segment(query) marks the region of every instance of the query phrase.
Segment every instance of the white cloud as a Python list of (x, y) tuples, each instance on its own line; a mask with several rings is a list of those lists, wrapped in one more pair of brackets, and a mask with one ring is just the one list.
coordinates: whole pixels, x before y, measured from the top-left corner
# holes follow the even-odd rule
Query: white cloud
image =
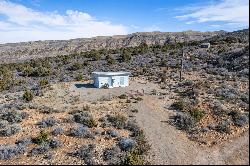
[(212, 26), (210, 27), (216, 28), (220, 28), (222, 26), (217, 24), (213, 24), (209, 26)]
[(0, 15), (2, 15), (6, 18), (0, 20), (0, 43), (13, 42), (27, 41), (42, 40), (59, 40), (75, 38), (87, 37), (122, 34), (128, 34), (128, 29), (126, 26), (113, 24), (107, 21), (101, 21), (96, 19), (87, 13), (79, 11), (67, 10), (65, 14), (59, 14), (56, 12), (42, 12), (31, 9), (19, 4), (13, 3), (9, 1), (4, 0), (0, 0)]
[(185, 14), (174, 17), (177, 18), (177, 19), (187, 21), (188, 24), (196, 23), (213, 22), (222, 22), (232, 24), (239, 27), (245, 26), (249, 26), (249, 0), (220, 0), (218, 3), (218, 1), (208, 5), (207, 3), (206, 5), (187, 7), (182, 9), (182, 13), (183, 12), (187, 13)]

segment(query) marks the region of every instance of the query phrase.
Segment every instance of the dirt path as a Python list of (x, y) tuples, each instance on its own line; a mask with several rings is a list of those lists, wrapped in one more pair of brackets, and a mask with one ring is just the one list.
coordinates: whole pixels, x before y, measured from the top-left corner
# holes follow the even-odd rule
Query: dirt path
[(133, 106), (139, 110), (136, 116), (136, 118), (139, 124), (145, 131), (145, 133), (149, 141), (152, 146), (151, 152), (148, 160), (153, 164), (194, 164), (208, 164), (212, 165), (217, 164), (248, 164), (249, 160), (248, 156), (249, 152), (248, 148), (249, 146), (249, 137), (248, 133), (237, 139), (220, 146), (208, 149), (209, 148), (205, 149), (197, 144), (187, 139), (184, 133), (175, 129), (175, 128), (167, 123), (166, 122), (171, 114), (171, 112), (167, 110), (162, 109), (162, 105), (160, 105), (158, 100), (154, 97), (150, 96), (145, 96), (143, 101)]

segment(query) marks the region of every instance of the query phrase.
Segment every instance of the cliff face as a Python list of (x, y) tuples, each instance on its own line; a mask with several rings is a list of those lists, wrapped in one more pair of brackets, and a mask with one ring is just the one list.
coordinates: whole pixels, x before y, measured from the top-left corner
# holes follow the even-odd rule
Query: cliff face
[(178, 32), (174, 33), (166, 32), (151, 32), (135, 33), (127, 35), (120, 35), (109, 37), (79, 38), (81, 39), (63, 40), (42, 41), (28, 42), (14, 43), (4, 44), (0, 45), (0, 63), (9, 62), (20, 61), (35, 58), (53, 56), (65, 54), (64, 55), (70, 54), (76, 52), (87, 51), (93, 49), (104, 49), (102, 48), (113, 49), (123, 47), (132, 47), (140, 45), (141, 43), (145, 43), (149, 45), (158, 44), (162, 44), (172, 42), (179, 42), (197, 40), (202, 40), (227, 33), (223, 31), (208, 32), (184, 31), (186, 32)]

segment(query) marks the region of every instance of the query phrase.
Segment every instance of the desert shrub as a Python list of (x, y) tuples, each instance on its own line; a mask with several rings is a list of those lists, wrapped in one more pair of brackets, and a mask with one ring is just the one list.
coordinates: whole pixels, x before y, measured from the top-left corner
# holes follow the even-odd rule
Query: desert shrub
[(131, 53), (127, 50), (125, 48), (121, 55), (121, 59), (123, 62), (127, 62), (131, 60)]
[(77, 70), (81, 69), (82, 65), (83, 64), (81, 64), (77, 62), (75, 64), (74, 62), (70, 68), (70, 70), (76, 71)]
[(219, 101), (215, 101), (214, 103), (213, 101), (212, 108), (212, 113), (217, 116), (220, 117), (227, 115), (228, 111), (225, 109), (224, 108), (223, 104)]
[(189, 112), (192, 118), (197, 122), (198, 122), (202, 119), (204, 115), (204, 111), (201, 110), (197, 108), (195, 108), (189, 111)]
[(124, 127), (126, 123), (127, 119), (125, 116), (118, 114), (119, 115), (115, 115), (111, 116), (113, 115), (108, 115), (107, 118), (108, 121), (115, 127), (119, 129), (125, 128)]
[(100, 87), (103, 89), (108, 89), (109, 88), (109, 84), (106, 83)]
[(79, 73), (77, 74), (76, 74), (75, 78), (78, 82), (79, 81), (83, 80), (83, 75)]
[(127, 103), (131, 103), (131, 100), (127, 99), (126, 102)]
[(60, 147), (62, 144), (59, 140), (53, 139), (49, 141), (49, 144), (50, 148), (54, 149)]
[(108, 117), (104, 116), (106, 117), (101, 117), (98, 121), (102, 122), (103, 123), (99, 126), (104, 128), (109, 127), (113, 125), (108, 121)]
[(230, 133), (231, 129), (230, 128), (230, 122), (226, 121), (224, 121), (220, 123), (216, 126), (216, 131), (217, 131), (221, 133)]
[(136, 142), (136, 145), (133, 149), (133, 153), (135, 153), (139, 155), (144, 155), (148, 154), (149, 150), (150, 150), (151, 146), (148, 142), (145, 135), (143, 130), (139, 129), (141, 130), (138, 130), (138, 131), (134, 133), (134, 137), (136, 138), (134, 138)]
[(137, 101), (141, 101), (144, 100), (140, 97), (133, 98)]
[(20, 155), (21, 154), (23, 154), (25, 152), (26, 148), (25, 146), (17, 145), (11, 145), (3, 144), (5, 145), (0, 145), (0, 160), (9, 160)]
[(113, 130), (109, 129), (111, 130), (107, 130), (106, 133), (108, 136), (113, 137), (118, 137), (119, 135), (119, 133), (117, 131)]
[(193, 118), (186, 114), (178, 114), (176, 115), (172, 117), (171, 116), (171, 121), (169, 122), (178, 128), (178, 129), (183, 130), (189, 131), (191, 129), (195, 126), (195, 120)]
[(131, 112), (136, 113), (140, 112), (137, 110), (139, 109), (132, 109)]
[(89, 130), (89, 128), (81, 125), (75, 128), (70, 129), (70, 136), (76, 137), (85, 138), (95, 139), (95, 135)]
[(4, 90), (8, 90), (9, 89), (13, 86), (14, 82), (13, 75), (12, 71), (4, 67), (0, 69), (0, 92)]
[(7, 127), (9, 124), (10, 123), (6, 120), (0, 120), (0, 129)]
[(100, 53), (96, 50), (91, 50), (89, 53), (90, 57), (92, 57), (94, 61), (97, 61), (101, 59), (101, 57)]
[(231, 111), (229, 114), (232, 118), (235, 125), (238, 126), (242, 127), (243, 126), (247, 125), (249, 122), (249, 117), (245, 114), (241, 113), (238, 111)]
[(114, 147), (104, 149), (103, 154), (103, 160), (108, 162), (108, 165), (120, 165), (121, 161), (120, 162), (121, 158), (120, 160), (121, 155), (121, 151), (119, 147), (116, 146)]
[(161, 59), (159, 66), (162, 67), (166, 67), (167, 66), (167, 62), (164, 58), (162, 61)]
[(246, 103), (249, 103), (249, 93), (245, 93), (246, 94), (242, 94), (240, 97), (241, 100)]
[(55, 136), (60, 135), (62, 135), (64, 132), (65, 131), (61, 128), (56, 128), (50, 133)]
[(49, 83), (47, 79), (43, 79), (39, 81), (39, 85), (42, 89), (43, 88), (47, 87)]
[(21, 131), (21, 126), (17, 124), (13, 124), (13, 125), (7, 127), (1, 130), (0, 131), (0, 136), (7, 137), (14, 135), (20, 131)]
[(218, 97), (220, 97), (220, 99), (224, 100), (233, 101), (237, 99), (238, 97), (237, 91), (233, 88), (231, 86), (223, 85), (222, 86), (216, 89), (215, 91), (215, 95)]
[(106, 58), (107, 63), (110, 65), (116, 64), (114, 63), (116, 62), (114, 58), (109, 55), (107, 55)]
[(58, 122), (55, 118), (51, 117), (50, 118), (44, 119), (36, 124), (38, 125), (38, 126), (43, 128), (50, 127), (51, 127), (57, 124)]
[(5, 120), (8, 121), (8, 122), (13, 124), (14, 123), (18, 123), (22, 121), (22, 120), (26, 118), (26, 117), (25, 113), (19, 111), (9, 110), (4, 112), (1, 114), (0, 112), (0, 118), (1, 120)]
[(131, 152), (127, 153), (126, 155), (122, 160), (121, 165), (145, 165), (144, 157), (135, 153)]
[(50, 148), (49, 146), (50, 145), (46, 143), (44, 144), (43, 144), (37, 147), (34, 147), (31, 151), (29, 155), (32, 156), (34, 156), (44, 154), (48, 152)]
[(88, 144), (90, 145), (82, 145), (76, 152), (70, 153), (71, 156), (79, 158), (83, 160), (84, 160), (85, 164), (88, 165), (94, 165), (97, 163), (94, 160), (95, 155), (96, 157), (95, 151), (96, 145), (92, 144)]
[(32, 139), (30, 138), (22, 138), (18, 140), (14, 143), (17, 145), (26, 146), (32, 144)]
[(56, 109), (46, 106), (40, 106), (36, 108), (33, 109), (38, 109), (40, 113), (49, 114), (55, 113), (59, 113), (60, 111)]
[(82, 124), (89, 127), (90, 128), (96, 127), (97, 125), (97, 123), (91, 115), (90, 116), (88, 112), (79, 112), (81, 113), (77, 113), (73, 115), (74, 121), (78, 123)]
[(118, 147), (119, 146), (121, 150), (126, 151), (128, 151), (135, 147), (136, 143), (135, 141), (129, 138), (121, 138), (118, 143)]
[(171, 106), (172, 107), (175, 109), (182, 111), (185, 109), (185, 105), (184, 101), (176, 101), (178, 102), (174, 102)]
[(23, 67), (21, 70), (22, 74), (25, 76), (30, 76), (32, 73), (33, 72), (33, 68), (30, 66), (25, 66), (27, 67)]
[(37, 77), (41, 77), (50, 76), (52, 73), (52, 68), (50, 67), (37, 67), (32, 69), (34, 70), (27, 76)]
[(192, 88), (189, 88), (180, 93), (180, 95), (184, 97), (188, 97), (194, 99), (197, 97), (198, 97), (199, 93), (200, 92), (196, 89)]
[(135, 120), (129, 120), (126, 124), (125, 129), (126, 129), (132, 132), (132, 135), (130, 136), (134, 137), (139, 134), (137, 133), (140, 132), (140, 129)]
[(83, 106), (82, 109), (76, 109), (69, 112), (69, 114), (73, 115), (76, 114), (83, 114), (80, 116), (89, 117), (91, 116), (89, 112), (90, 111), (90, 107), (87, 105), (85, 106)]
[(41, 131), (40, 131), (39, 135), (31, 140), (33, 141), (31, 142), (34, 142), (36, 144), (42, 144), (48, 141), (49, 134), (45, 131), (43, 130)]
[(89, 66), (90, 65), (89, 61), (84, 61), (83, 64), (83, 66)]
[(166, 83), (167, 77), (166, 73), (164, 72), (162, 73), (161, 73), (159, 77), (160, 77), (160, 82), (165, 83)]
[(32, 101), (33, 97), (33, 93), (30, 91), (26, 90), (23, 95), (23, 99), (28, 102), (31, 101)]
[(119, 99), (127, 99), (127, 95), (125, 94), (123, 94), (117, 97), (121, 98)]

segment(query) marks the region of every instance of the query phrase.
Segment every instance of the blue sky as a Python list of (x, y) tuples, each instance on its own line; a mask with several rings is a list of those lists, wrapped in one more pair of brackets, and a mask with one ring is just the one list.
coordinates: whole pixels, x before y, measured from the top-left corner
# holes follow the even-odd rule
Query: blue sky
[(0, 43), (27, 41), (40, 40), (66, 39), (87, 37), (113, 35), (147, 31), (157, 31), (172, 32), (189, 30), (208, 31), (221, 30), (232, 31), (249, 27), (249, 0), (210, 0), (206, 1), (200, 0), (70, 0), (0, 0)]

